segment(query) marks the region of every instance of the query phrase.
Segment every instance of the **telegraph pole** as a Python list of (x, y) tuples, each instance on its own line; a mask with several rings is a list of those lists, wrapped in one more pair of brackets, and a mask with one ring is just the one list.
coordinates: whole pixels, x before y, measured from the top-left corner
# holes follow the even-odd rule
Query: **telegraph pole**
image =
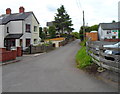
[(84, 9), (83, 11), (83, 40), (85, 40), (85, 24), (84, 13)]

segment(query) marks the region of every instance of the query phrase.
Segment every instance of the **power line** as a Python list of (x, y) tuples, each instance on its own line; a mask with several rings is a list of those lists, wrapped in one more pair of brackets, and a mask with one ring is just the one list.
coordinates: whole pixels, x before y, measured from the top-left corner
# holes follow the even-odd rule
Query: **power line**
[(83, 11), (83, 10), (80, 0), (76, 0), (76, 4), (77, 4), (79, 10)]
[(78, 3), (81, 9), (83, 10), (80, 0), (78, 0)]

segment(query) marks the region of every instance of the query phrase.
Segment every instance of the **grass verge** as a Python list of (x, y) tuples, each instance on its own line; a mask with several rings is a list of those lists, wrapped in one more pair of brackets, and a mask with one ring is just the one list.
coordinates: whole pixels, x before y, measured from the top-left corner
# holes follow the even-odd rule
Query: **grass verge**
[(76, 57), (77, 67), (82, 69), (86, 67), (91, 65), (92, 63), (92, 58), (87, 54), (86, 49), (85, 42), (87, 41), (84, 41), (80, 43), (81, 47), (79, 51), (77, 52)]

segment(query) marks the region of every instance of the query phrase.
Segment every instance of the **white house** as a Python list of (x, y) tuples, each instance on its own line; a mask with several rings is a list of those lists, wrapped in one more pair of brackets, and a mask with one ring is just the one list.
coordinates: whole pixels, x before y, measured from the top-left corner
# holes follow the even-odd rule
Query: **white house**
[(33, 12), (25, 12), (25, 11), (24, 7), (20, 7), (19, 9), (19, 13), (11, 13), (11, 9), (9, 8), (6, 9), (6, 14), (1, 15), (0, 18), (0, 48), (9, 47), (21, 47), (19, 46), (23, 47), (23, 50), (27, 48), (30, 44), (37, 45), (35, 44), (39, 44), (40, 40), (39, 35), (39, 23)]
[(114, 22), (112, 23), (101, 23), (99, 24), (98, 33), (99, 40), (110, 39), (114, 39), (112, 38), (116, 39), (120, 38), (120, 27), (119, 26), (120, 22)]
[(120, 21), (120, 0), (118, 3), (118, 21)]

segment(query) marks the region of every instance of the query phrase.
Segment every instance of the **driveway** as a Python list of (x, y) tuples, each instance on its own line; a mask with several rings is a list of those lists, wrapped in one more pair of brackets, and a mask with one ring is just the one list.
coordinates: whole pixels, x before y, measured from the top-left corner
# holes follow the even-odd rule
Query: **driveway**
[(2, 73), (3, 91), (8, 92), (114, 92), (118, 90), (107, 84), (88, 74), (81, 70), (76, 68), (75, 57), (75, 55), (80, 47), (78, 43), (79, 43), (79, 40), (77, 40), (73, 42), (57, 49), (48, 53), (42, 54), (40, 55), (26, 56), (26, 58), (24, 58), (18, 63), (11, 64), (3, 66), (2, 71)]

